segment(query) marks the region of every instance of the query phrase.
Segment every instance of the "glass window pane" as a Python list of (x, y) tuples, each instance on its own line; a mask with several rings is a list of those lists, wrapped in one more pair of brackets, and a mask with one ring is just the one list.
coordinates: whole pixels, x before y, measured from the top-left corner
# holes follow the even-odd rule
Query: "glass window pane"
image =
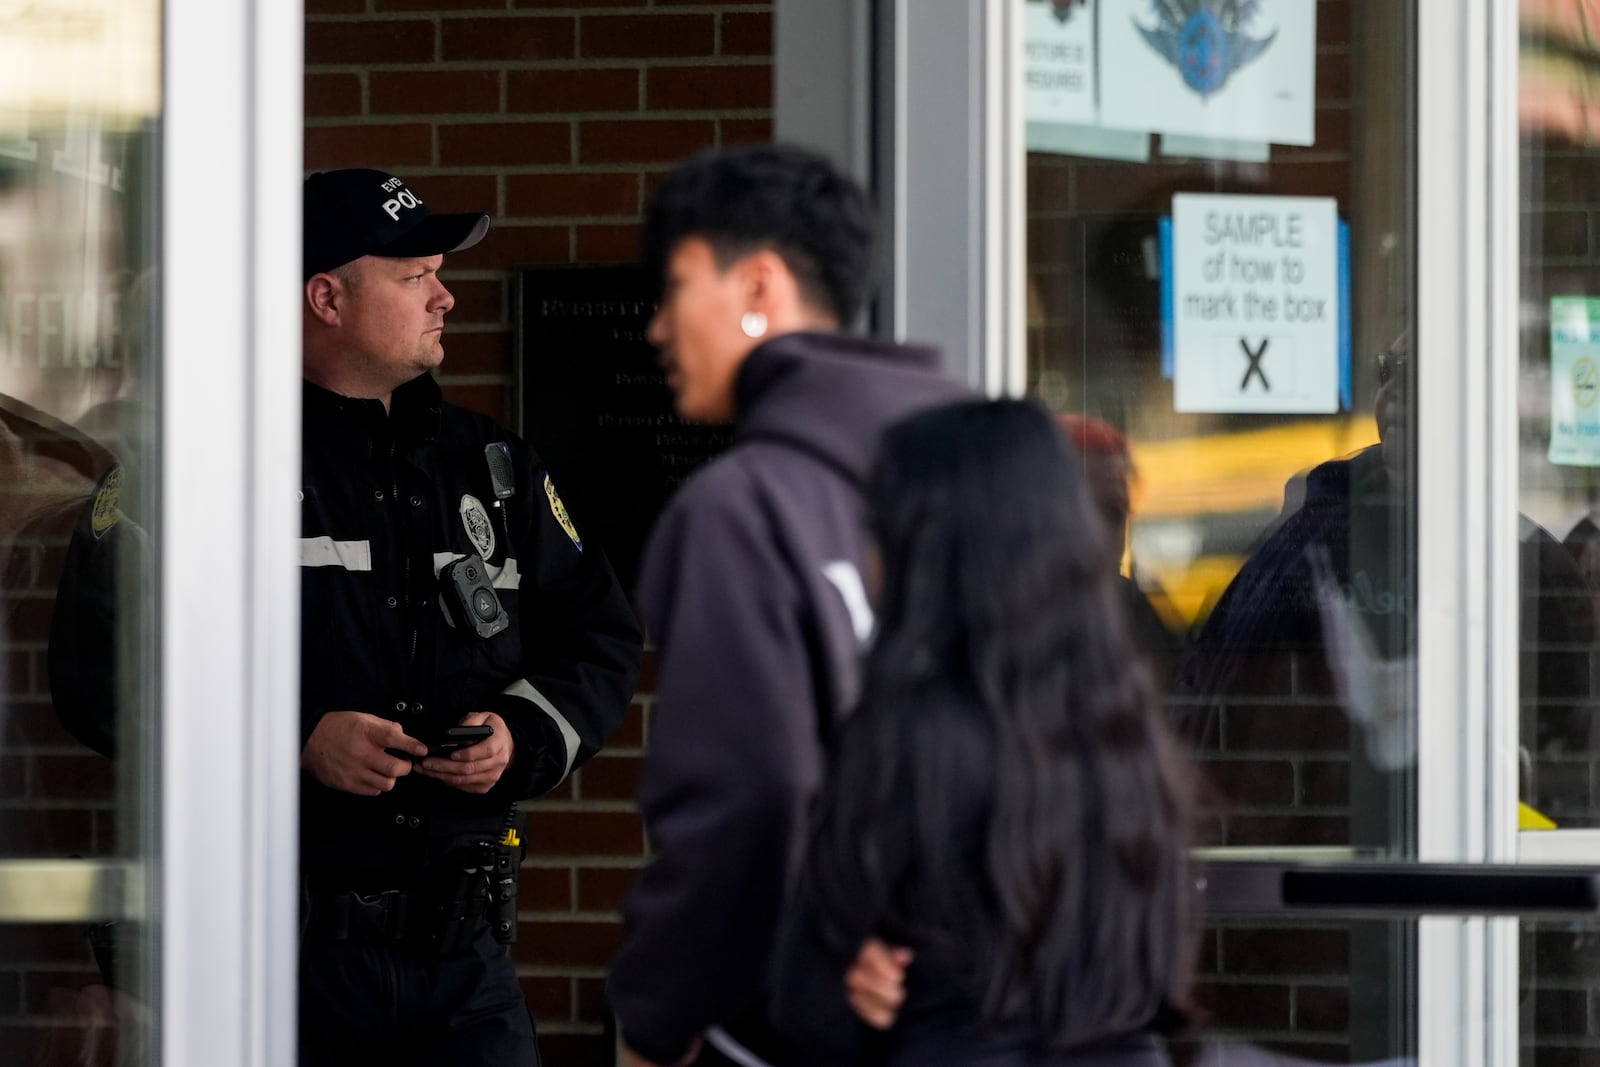
[(1098, 3), (1026, 3), (1029, 388), (1060, 414), (1085, 453), (1107, 517), (1128, 530), (1121, 566), (1133, 619), (1170, 691), (1173, 713), (1202, 758), (1215, 796), (1209, 843), (1403, 858), (1415, 854), (1415, 501), (1412, 403), (1414, 96), (1412, 5), (1380, 0), (1273, 5)]
[(158, 347), (155, 339), (157, 179), (161, 10), (159, 0), (80, 0), (29, 5), (6, 14), (0, 38), (0, 882), (0, 1049), (15, 1063), (148, 1062), (154, 1045), (154, 952), (144, 893), (154, 851), (155, 618), (143, 582), (154, 496)]
[[(1579, 829), (1600, 825), (1596, 794), (1596, 706), (1597, 594), (1600, 590), (1600, 490), (1595, 368), (1600, 359), (1600, 273), (1594, 258), (1593, 212), (1600, 155), (1597, 150), (1600, 56), (1594, 6), (1574, 0), (1521, 0), (1520, 128), (1521, 244), (1518, 470), (1523, 549), (1520, 573), (1520, 790), (1524, 830)], [(1594, 921), (1523, 923), (1520, 947), (1520, 1061), (1548, 1067), (1591, 1062), (1600, 1052), (1593, 979), (1600, 933)]]
[(1593, 211), (1600, 198), (1595, 176), (1600, 175), (1600, 49), (1593, 5), (1571, 0), (1524, 0), (1520, 105), (1522, 131), (1520, 425), (1519, 476), (1524, 551), (1521, 572), (1521, 757), (1525, 828), (1600, 826), (1596, 792), (1597, 717), (1595, 704), (1596, 594), (1600, 587), (1600, 409), (1595, 402), (1600, 379), (1600, 264), (1595, 261)]
[[(1327, 0), (1303, 4), (1094, 2), (1026, 4), (1028, 378), (1030, 391), (1058, 413), (1081, 449), (1107, 521), (1127, 531), (1119, 566), (1132, 618), (1211, 789), (1205, 845), (1304, 856), (1414, 858), (1416, 834), (1416, 513), (1413, 382), (1415, 234), (1414, 5), (1386, 0)], [(1209, 1016), (1190, 1063), (1371, 1062), (1416, 1056), (1415, 922), (1303, 923), (1280, 920), (1218, 923), (1207, 929), (1199, 993)]]
[(1411, 975), (1415, 966), (1416, 920), (1287, 923), (1239, 920), (1210, 924), (1204, 932), (1197, 995), (1203, 1026), (1200, 1037), (1175, 1049), (1177, 1059), (1212, 1066), (1280, 1067), (1305, 1063), (1377, 1063), (1415, 1059), (1417, 1038)]
[(1520, 941), (1520, 1062), (1523, 1067), (1563, 1067), (1594, 1062), (1600, 1055), (1600, 1027), (1597, 1023), (1595, 974), (1600, 973), (1600, 923), (1587, 920), (1524, 922)]

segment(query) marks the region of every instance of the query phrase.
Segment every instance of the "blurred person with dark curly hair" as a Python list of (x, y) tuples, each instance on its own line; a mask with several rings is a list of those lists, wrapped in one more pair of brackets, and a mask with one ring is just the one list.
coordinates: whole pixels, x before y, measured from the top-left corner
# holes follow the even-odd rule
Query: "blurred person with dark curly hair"
[(760, 145), (702, 154), (668, 175), (653, 196), (642, 227), (645, 259), (662, 280), (661, 302), (650, 328), (681, 415), (696, 422), (733, 422), (733, 445), (683, 485), (657, 524), (643, 562), (639, 599), (659, 652), (660, 674), (639, 804), (655, 852), (624, 906), (626, 942), (611, 968), (607, 988), (629, 1064), (790, 1063), (789, 1052), (766, 1025), (766, 976), (809, 801), (822, 776), (824, 745), (857, 697), (861, 652), (874, 627), (863, 576), (867, 558), (861, 487), (884, 428), (900, 417), (966, 394), (940, 371), (937, 352), (848, 334), (865, 305), (873, 262), (874, 217), (864, 190), (823, 158), (790, 145)]

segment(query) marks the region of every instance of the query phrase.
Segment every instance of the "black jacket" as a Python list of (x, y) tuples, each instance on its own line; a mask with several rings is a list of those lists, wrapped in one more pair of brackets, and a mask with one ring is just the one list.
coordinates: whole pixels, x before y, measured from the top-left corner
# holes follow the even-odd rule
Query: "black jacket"
[[(485, 796), (468, 795), (417, 774), (401, 778), (392, 792), (373, 798), (338, 792), (302, 775), (302, 863), (309, 873), (334, 872), (358, 882), (382, 882), (432, 861), (453, 834), (496, 831), (511, 801), (545, 793), (596, 752), (619, 724), (632, 698), (641, 654), (641, 634), (629, 605), (598, 548), (581, 543), (533, 449), (489, 419), (443, 402), (437, 384), (425, 374), (395, 391), (388, 413), (378, 401), (346, 398), (307, 383), (303, 395), (301, 740), (306, 739), (325, 712), (354, 709), (396, 720), (421, 739), (475, 711), (493, 711), (505, 719), (516, 752), (500, 783)], [(511, 625), (492, 638), (481, 638), (447, 618), (439, 568), (474, 551), (482, 555)], [(515, 494), (497, 502), (484, 451), (495, 440), (511, 444)]]
[[(988, 878), (989, 823), (1000, 770), (992, 725), (974, 700), (940, 683), (904, 694), (897, 710), (915, 709), (893, 754), (874, 749), (860, 731), (882, 729), (854, 718), (841, 729), (825, 792), (869, 779), (887, 784), (887, 801), (875, 820), (875, 869), (891, 890), (884, 907), (825, 908), (819, 869), (809, 865), (801, 871), (782, 928), (774, 962), (773, 1025), (804, 1054), (804, 1063), (841, 1067), (871, 1064), (905, 1067), (1169, 1067), (1161, 1041), (1146, 1030), (1117, 1035), (1070, 1050), (1051, 1050), (1041, 1027), (1021, 1021), (1003, 1027), (984, 1025), (985, 958), (979, 947), (996, 941), (1007, 922)], [(889, 1032), (872, 1030), (854, 1014), (846, 998), (845, 977), (862, 942), (871, 935), (914, 950), (906, 975), (905, 999)], [(834, 871), (834, 879), (859, 888), (859, 872)], [(1163, 1012), (1154, 1004), (1152, 1021)]]
[(736, 425), (731, 449), (685, 484), (661, 518), (644, 558), (640, 598), (661, 656), (661, 676), (640, 803), (657, 854), (638, 880), (625, 909), (627, 941), (611, 970), (607, 990), (626, 1042), (656, 1063), (676, 1063), (696, 1035), (717, 1024), (759, 1047), (766, 972), (806, 804), (821, 777), (823, 739), (857, 695), (859, 652), (872, 627), (862, 576), (866, 554), (861, 487), (883, 429), (898, 418), (965, 393), (937, 372), (936, 353), (837, 335), (795, 334), (773, 339), (750, 354), (736, 379)]

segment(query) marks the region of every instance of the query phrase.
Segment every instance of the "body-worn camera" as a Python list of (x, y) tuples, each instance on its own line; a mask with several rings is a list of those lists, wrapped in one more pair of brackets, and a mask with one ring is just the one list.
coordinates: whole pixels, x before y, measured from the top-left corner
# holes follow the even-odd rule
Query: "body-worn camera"
[(490, 638), (506, 629), (511, 622), (495, 592), (485, 564), (479, 555), (473, 554), (462, 559), (454, 561), (441, 568), (440, 575), (446, 607), (457, 626), (474, 632), (481, 638)]

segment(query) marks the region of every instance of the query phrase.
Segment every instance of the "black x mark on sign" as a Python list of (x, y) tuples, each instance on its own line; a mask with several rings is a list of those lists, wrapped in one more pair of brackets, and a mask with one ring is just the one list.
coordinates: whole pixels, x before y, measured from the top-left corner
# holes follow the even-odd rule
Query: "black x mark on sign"
[(1259, 378), (1263, 391), (1270, 392), (1270, 384), (1261, 365), (1262, 360), (1268, 348), (1269, 339), (1263, 338), (1257, 350), (1252, 351), (1247, 341), (1241, 337), (1240, 344), (1249, 363), (1248, 367), (1239, 387), (1241, 392), (1246, 391), (1252, 378)]

